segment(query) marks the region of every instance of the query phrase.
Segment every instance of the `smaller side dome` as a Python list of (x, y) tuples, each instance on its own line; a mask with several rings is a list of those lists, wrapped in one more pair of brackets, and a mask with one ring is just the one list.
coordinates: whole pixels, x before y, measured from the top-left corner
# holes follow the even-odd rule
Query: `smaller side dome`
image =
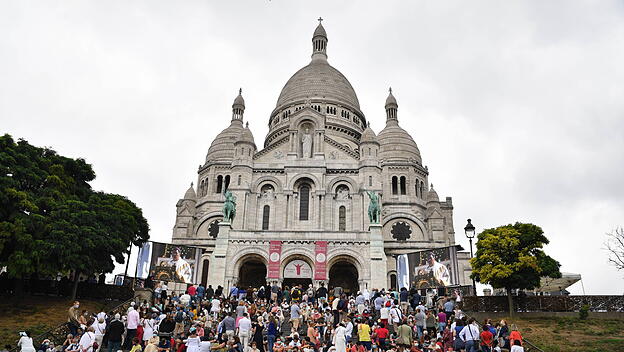
[(234, 156), (234, 145), (237, 139), (241, 136), (244, 129), (240, 120), (233, 120), (229, 126), (217, 135), (217, 136), (213, 141), (206, 156), (206, 162), (211, 161), (231, 161)]
[(430, 189), (427, 193), (426, 199), (427, 203), (434, 202), (439, 202), (439, 198), (437, 192), (434, 190), (433, 185), (433, 184), (430, 185)]
[(245, 143), (252, 144), (255, 150), (256, 145), (255, 144), (255, 140), (251, 131), (249, 128), (249, 124), (247, 121), (245, 128), (244, 128), (240, 137), (235, 143), (236, 144), (241, 143)]
[(377, 137), (373, 130), (370, 128), (370, 124), (368, 124), (366, 129), (363, 132), (361, 136), (360, 142), (361, 144), (368, 143), (372, 143), (379, 144), (378, 140), (377, 142)]
[(197, 197), (196, 198), (196, 193), (193, 186), (193, 184), (192, 182), (189, 188), (186, 192), (183, 199), (187, 200), (191, 200), (195, 201)]

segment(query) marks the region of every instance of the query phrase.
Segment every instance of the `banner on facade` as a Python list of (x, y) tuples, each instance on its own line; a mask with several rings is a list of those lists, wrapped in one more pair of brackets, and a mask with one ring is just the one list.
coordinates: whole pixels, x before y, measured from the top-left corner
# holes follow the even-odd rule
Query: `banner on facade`
[(269, 258), (268, 273), (267, 277), (270, 279), (278, 279), (280, 275), (281, 251), (282, 245), (282, 241), (270, 241), (269, 248)]
[(327, 274), (326, 269), (327, 265), (327, 249), (328, 241), (316, 241), (315, 246), (315, 267), (314, 280), (327, 280)]

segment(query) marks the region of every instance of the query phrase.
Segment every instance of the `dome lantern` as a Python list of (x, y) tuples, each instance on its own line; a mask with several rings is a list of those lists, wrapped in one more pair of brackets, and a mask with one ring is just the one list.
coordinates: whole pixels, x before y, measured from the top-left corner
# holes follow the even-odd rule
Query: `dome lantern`
[(245, 108), (245, 104), (244, 100), (242, 96), (242, 88), (239, 88), (239, 94), (235, 99), (232, 106), (232, 121), (238, 120), (242, 122)]
[(389, 90), (389, 94), (386, 100), (385, 105), (386, 112), (387, 118), (387, 122), (391, 121), (392, 120), (396, 121), (398, 120), (397, 115), (398, 105), (396, 99), (393, 95), (392, 93), (392, 89), (390, 86)]
[(319, 23), (317, 27), (314, 32), (312, 40), (313, 45), (313, 49), (312, 60), (327, 60), (327, 44), (328, 40), (326, 32), (322, 24), (323, 19), (319, 17)]

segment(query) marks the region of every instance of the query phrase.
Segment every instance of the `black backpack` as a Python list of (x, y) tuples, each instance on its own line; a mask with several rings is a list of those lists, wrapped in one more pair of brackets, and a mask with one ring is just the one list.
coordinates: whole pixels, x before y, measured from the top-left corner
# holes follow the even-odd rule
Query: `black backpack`
[(184, 320), (184, 313), (181, 311), (179, 311), (176, 313), (175, 320), (177, 323), (182, 323)]

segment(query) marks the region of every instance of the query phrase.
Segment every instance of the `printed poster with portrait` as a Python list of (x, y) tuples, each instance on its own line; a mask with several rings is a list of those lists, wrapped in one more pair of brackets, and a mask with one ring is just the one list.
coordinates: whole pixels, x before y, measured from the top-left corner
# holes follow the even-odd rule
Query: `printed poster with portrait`
[(194, 284), (198, 282), (197, 273), (197, 267), (203, 251), (201, 248), (179, 245), (161, 243), (149, 241), (140, 249), (137, 266), (137, 276), (145, 280), (149, 274), (153, 280), (181, 283), (186, 284)]
[(457, 271), (458, 272), (457, 258), (456, 254), (457, 250), (457, 246), (452, 246), (398, 255), (397, 258), (397, 272), (399, 288), (404, 287), (409, 288), (413, 286), (418, 289), (437, 288), (457, 285), (458, 281)]

